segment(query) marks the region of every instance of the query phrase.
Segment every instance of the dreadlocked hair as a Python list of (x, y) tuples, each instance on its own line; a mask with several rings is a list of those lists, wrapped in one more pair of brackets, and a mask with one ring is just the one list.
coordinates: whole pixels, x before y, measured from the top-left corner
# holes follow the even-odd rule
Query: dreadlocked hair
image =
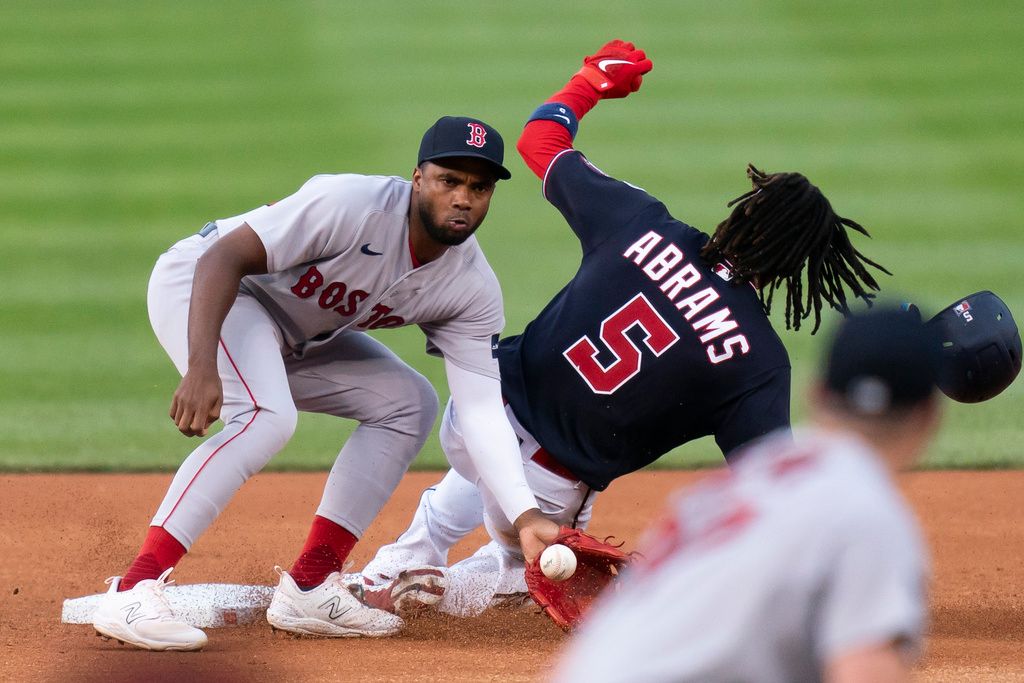
[[(845, 314), (849, 314), (846, 289), (869, 305), (880, 287), (866, 267), (867, 264), (891, 276), (890, 271), (866, 257), (852, 246), (846, 228), (871, 237), (859, 223), (835, 214), (827, 198), (800, 173), (765, 173), (750, 164), (746, 170), (754, 189), (727, 203), (733, 210), (728, 218), (718, 225), (712, 237), (701, 250), (701, 257), (710, 264), (728, 259), (735, 281), (751, 281), (759, 287), (762, 306), (769, 314), (776, 289), (785, 284), (786, 292), (786, 327), (799, 330), (802, 320), (814, 315), (813, 335), (820, 327), (823, 302)], [(806, 264), (806, 292), (803, 273)]]

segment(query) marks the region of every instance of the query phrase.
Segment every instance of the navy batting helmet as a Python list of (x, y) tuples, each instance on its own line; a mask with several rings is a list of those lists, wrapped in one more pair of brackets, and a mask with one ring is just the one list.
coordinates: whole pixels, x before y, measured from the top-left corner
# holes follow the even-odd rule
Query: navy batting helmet
[(1010, 385), (1021, 369), (1022, 345), (1018, 329), (1008, 308), (1000, 298), (990, 291), (981, 291), (958, 300), (935, 315), (926, 325), (934, 328), (942, 343), (942, 364), (938, 386), (948, 397), (959, 402), (970, 403), (985, 401), (997, 395)]

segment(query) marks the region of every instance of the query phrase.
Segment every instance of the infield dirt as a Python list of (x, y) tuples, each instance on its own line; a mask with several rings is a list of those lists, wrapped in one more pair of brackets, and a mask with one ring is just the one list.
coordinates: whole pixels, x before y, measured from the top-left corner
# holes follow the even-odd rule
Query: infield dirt
[[(475, 619), (425, 618), (415, 622), (399, 638), (330, 640), (296, 639), (272, 633), (266, 625), (210, 630), (210, 645), (201, 653), (152, 653), (125, 648), (96, 638), (90, 627), (59, 624), (62, 599), (103, 591), (103, 578), (122, 571), (135, 552), (171, 475), (5, 475), (0, 478), (0, 537), (4, 558), (0, 568), (0, 679), (16, 681), (269, 681), (292, 680), (382, 681), (542, 681), (566, 639), (542, 614), (497, 612)], [(1024, 681), (1024, 471), (994, 472), (921, 472), (902, 475), (900, 483), (918, 514), (933, 554), (932, 624), (927, 656), (918, 668), (917, 681)], [(287, 565), (301, 546), (327, 474), (263, 474), (250, 481), (174, 573), (179, 582), (273, 583), (272, 565)], [(698, 472), (642, 472), (623, 478), (597, 500), (592, 530), (598, 535), (614, 534), (633, 543), (670, 491), (703, 475)], [(440, 478), (437, 472), (410, 474), (352, 555), (358, 566), (404, 529), (422, 489)], [(485, 538), (480, 531), (453, 550), (453, 560), (467, 555)]]

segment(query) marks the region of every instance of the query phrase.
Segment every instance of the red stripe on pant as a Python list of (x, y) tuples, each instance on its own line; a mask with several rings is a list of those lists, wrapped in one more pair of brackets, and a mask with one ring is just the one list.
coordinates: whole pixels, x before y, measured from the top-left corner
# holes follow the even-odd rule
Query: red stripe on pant
[[(174, 537), (162, 526), (151, 526), (146, 538), (137, 556), (126, 572), (119, 585), (119, 590), (129, 590), (139, 581), (157, 578), (168, 568), (176, 565), (187, 551), (182, 543)], [(164, 518), (163, 525), (176, 510), (193, 483), (206, 466), (222, 449), (247, 430), (261, 411), (251, 390), (238, 368), (221, 338), (220, 345), (239, 379), (252, 401), (254, 411), (252, 417), (240, 431), (222, 444), (209, 455), (187, 484), (169, 513)]]
[(254, 412), (251, 418), (241, 430), (212, 452), (206, 459), (193, 476), (185, 487), (169, 513), (164, 517), (163, 524), (166, 524), (181, 502), (191, 486), (206, 466), (219, 452), (236, 438), (242, 435), (253, 422), (261, 410), (251, 390), (241, 374), (237, 366), (222, 339), (220, 339), (220, 345), (232, 366), (240, 381), (248, 394), (253, 405)]

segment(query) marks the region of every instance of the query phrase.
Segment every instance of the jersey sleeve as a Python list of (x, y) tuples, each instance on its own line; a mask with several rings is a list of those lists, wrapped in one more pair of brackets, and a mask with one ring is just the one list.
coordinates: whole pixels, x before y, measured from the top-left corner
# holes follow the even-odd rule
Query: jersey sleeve
[(312, 177), (295, 193), (272, 204), (255, 209), (244, 216), (245, 220), (261, 239), (267, 252), (268, 272), (277, 272), (300, 264), (312, 262), (341, 252), (349, 248), (366, 213), (368, 204), (364, 188), (354, 183), (346, 182), (345, 176), (323, 176)]
[(741, 453), (743, 446), (772, 432), (791, 428), (790, 407), (790, 395), (791, 375), (789, 366), (776, 369), (767, 381), (740, 399), (715, 431), (715, 440), (727, 461), (731, 461)]
[(817, 656), (822, 663), (856, 649), (894, 643), (909, 660), (920, 654), (926, 613), (926, 570), (923, 545), (913, 531), (910, 522), (886, 513), (884, 508), (847, 516), (844, 529), (831, 535), (842, 542), (834, 551), (817, 606), (815, 624)]
[(443, 320), (420, 323), (420, 328), (427, 337), (426, 352), (431, 355), (440, 356), (462, 369), (495, 378), (499, 377), (497, 354), (498, 337), (505, 324), (501, 293), (495, 278), (493, 283), (483, 283), (471, 298), (460, 314)]
[(543, 183), (544, 196), (559, 210), (581, 242), (585, 253), (602, 242), (615, 231), (646, 209), (661, 205), (659, 201), (640, 188), (608, 176), (594, 165), (578, 150), (566, 149), (553, 159), (547, 171)]

